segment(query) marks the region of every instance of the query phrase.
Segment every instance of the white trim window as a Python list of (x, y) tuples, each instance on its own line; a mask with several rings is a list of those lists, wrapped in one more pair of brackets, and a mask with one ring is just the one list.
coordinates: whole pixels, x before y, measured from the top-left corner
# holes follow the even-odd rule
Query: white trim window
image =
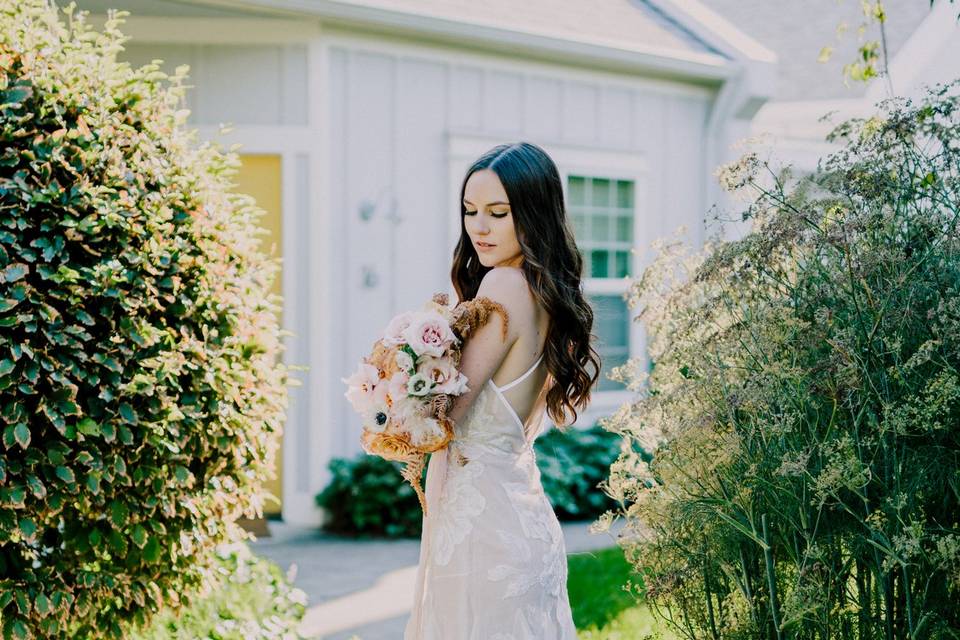
[(610, 379), (609, 374), (614, 367), (625, 364), (630, 356), (630, 311), (624, 298), (624, 278), (633, 277), (632, 253), (635, 221), (635, 181), (595, 175), (578, 175), (570, 173), (566, 177), (568, 213), (584, 263), (585, 294), (594, 312), (594, 333), (598, 338), (595, 347), (602, 359), (602, 369), (596, 392), (621, 391), (625, 388), (623, 384)]
[(610, 379), (611, 370), (633, 358), (646, 358), (645, 337), (642, 325), (632, 321), (633, 310), (628, 307), (626, 297), (631, 281), (638, 275), (642, 264), (635, 248), (647, 241), (646, 214), (647, 210), (646, 163), (641, 153), (579, 149), (555, 150), (547, 149), (557, 163), (564, 186), (568, 218), (584, 260), (583, 292), (594, 311), (593, 333), (596, 337), (595, 348), (603, 361), (600, 376), (594, 390), (590, 406), (578, 417), (577, 426), (590, 427), (597, 419), (611, 414), (621, 405), (632, 400), (634, 395), (624, 384)]

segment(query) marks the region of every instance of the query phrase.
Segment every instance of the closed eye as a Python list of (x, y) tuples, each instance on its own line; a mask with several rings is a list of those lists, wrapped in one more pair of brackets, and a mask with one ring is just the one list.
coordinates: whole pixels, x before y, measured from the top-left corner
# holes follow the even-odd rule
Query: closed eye
[[(510, 212), (505, 212), (507, 213), (498, 214), (494, 213), (490, 215), (495, 218), (499, 218), (498, 219), (506, 217), (509, 213)], [(464, 213), (466, 215), (474, 215), (478, 212), (476, 211), (465, 210)]]

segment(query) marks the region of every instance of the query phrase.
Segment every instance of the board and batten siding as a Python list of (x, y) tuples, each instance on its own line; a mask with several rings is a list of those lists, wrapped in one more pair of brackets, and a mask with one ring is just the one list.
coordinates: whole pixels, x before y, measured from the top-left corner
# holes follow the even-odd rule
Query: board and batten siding
[[(637, 183), (634, 276), (649, 259), (649, 243), (684, 224), (694, 245), (703, 241), (704, 128), (713, 93), (703, 88), (666, 80), (591, 71), (415, 43), (326, 31), (307, 41), (266, 43), (130, 43), (123, 57), (137, 65), (161, 58), (167, 71), (182, 63), (191, 65), (187, 106), (205, 138), (216, 138), (220, 122), (235, 125), (229, 141), (243, 144), (242, 153), (278, 153), (282, 159), (283, 189), (284, 326), (294, 334), (287, 338), (287, 362), (310, 368), (296, 373), (303, 386), (293, 387), (284, 440), (283, 516), (291, 522), (315, 522), (317, 515), (312, 496), (330, 480), (327, 464), (332, 457), (350, 457), (359, 451), (359, 421), (344, 398), (341, 377), (347, 377), (394, 313), (422, 305), (434, 292), (452, 292), (449, 282), (450, 262), (459, 227), (456, 191), (467, 164), (484, 150), (504, 141), (528, 140), (542, 146), (557, 159), (560, 173), (604, 177), (606, 169), (630, 177), (636, 166), (644, 167)], [(634, 353), (641, 353), (642, 341), (632, 340)]]
[[(564, 157), (608, 151), (644, 158), (648, 168), (643, 191), (638, 191), (636, 247), (641, 256), (634, 264), (648, 263), (647, 247), (655, 237), (669, 236), (679, 224), (689, 227), (688, 241), (697, 244), (703, 241), (704, 130), (711, 94), (682, 85), (675, 92), (665, 83), (649, 88), (635, 78), (590, 80), (587, 74), (517, 65), (516, 71), (501, 59), (487, 66), (479, 55), (453, 57), (369, 48), (359, 41), (353, 44), (339, 42), (329, 47), (329, 204), (343, 230), (330, 264), (335, 266), (343, 307), (334, 320), (338, 351), (330, 364), (341, 367), (345, 377), (368, 350), (393, 313), (418, 307), (435, 292), (450, 291), (449, 269), (456, 236), (458, 208), (451, 186), (462, 180), (462, 169), (448, 157), (452, 137), (480, 138), (494, 144), (524, 139), (564, 153)], [(337, 429), (332, 432), (330, 456), (350, 456), (359, 451), (358, 421), (343, 396), (342, 383), (330, 389)]]
[(220, 123), (232, 123), (246, 125), (307, 125), (307, 48), (305, 44), (143, 44), (127, 43), (122, 58), (137, 67), (158, 59), (163, 60), (162, 70), (172, 74), (177, 66), (185, 64), (190, 66), (186, 107), (191, 110), (190, 123), (197, 125), (216, 125)]

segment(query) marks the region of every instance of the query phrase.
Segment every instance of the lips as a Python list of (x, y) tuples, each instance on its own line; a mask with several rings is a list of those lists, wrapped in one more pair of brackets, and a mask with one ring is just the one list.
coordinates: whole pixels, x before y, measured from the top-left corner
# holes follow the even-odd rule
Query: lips
[(490, 248), (495, 246), (497, 246), (492, 244), (480, 242), (478, 241), (476, 244), (481, 247)]

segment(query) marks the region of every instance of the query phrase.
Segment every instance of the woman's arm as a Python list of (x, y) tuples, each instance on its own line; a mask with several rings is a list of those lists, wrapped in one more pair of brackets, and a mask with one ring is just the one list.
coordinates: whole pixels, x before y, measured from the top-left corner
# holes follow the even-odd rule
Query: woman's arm
[[(499, 313), (493, 313), (485, 324), (474, 331), (466, 340), (466, 344), (461, 354), (460, 370), (467, 378), (468, 391), (454, 398), (453, 408), (446, 414), (457, 424), (466, 416), (480, 392), (499, 368), (518, 336), (516, 329), (518, 322), (507, 322), (507, 338), (503, 337), (503, 319)], [(524, 309), (524, 296), (528, 296), (526, 282), (521, 271), (514, 268), (494, 268), (485, 275), (478, 290), (477, 297), (485, 297), (504, 306), (511, 319), (519, 319)]]

